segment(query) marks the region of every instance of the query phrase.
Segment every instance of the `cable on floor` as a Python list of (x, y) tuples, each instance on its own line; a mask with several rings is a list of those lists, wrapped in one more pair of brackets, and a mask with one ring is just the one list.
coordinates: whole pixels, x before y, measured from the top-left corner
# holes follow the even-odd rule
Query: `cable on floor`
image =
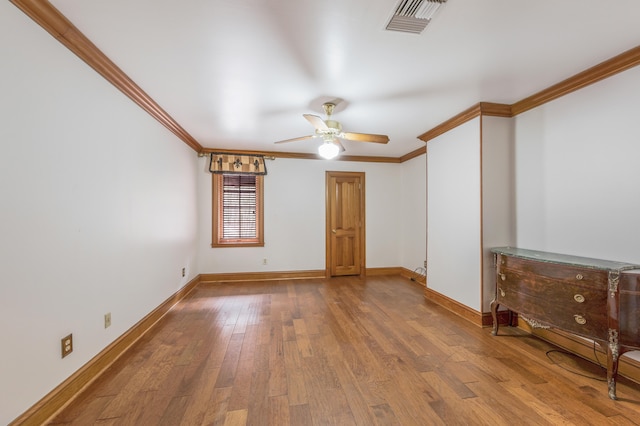
[(426, 283), (426, 269), (422, 267), (418, 267), (416, 268), (415, 268), (411, 277), (410, 278), (411, 281), (415, 281), (419, 283), (418, 278), (423, 278)]
[[(572, 353), (566, 351), (555, 349), (547, 350), (546, 354), (547, 358), (554, 364), (567, 371), (574, 374), (590, 379), (603, 382), (606, 382), (606, 378), (597, 377), (579, 372), (566, 367), (552, 359), (550, 354), (555, 352), (570, 356), (584, 361), (584, 358)], [(603, 369), (605, 368), (603, 367), (598, 360), (598, 366)], [(594, 354), (595, 352), (595, 345), (594, 347)]]

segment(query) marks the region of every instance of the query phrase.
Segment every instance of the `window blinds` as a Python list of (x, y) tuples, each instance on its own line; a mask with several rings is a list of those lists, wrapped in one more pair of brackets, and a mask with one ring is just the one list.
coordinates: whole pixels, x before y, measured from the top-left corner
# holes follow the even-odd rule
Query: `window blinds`
[(223, 216), (222, 239), (248, 239), (257, 238), (256, 212), (257, 204), (256, 175), (236, 174), (223, 174), (222, 193)]

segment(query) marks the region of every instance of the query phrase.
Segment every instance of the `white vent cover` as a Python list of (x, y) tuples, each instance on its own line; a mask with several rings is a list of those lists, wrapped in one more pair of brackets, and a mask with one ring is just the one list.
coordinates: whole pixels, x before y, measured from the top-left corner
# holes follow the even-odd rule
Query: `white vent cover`
[(401, 0), (386, 28), (387, 30), (404, 32), (416, 34), (420, 34), (429, 23), (436, 12), (448, 0)]

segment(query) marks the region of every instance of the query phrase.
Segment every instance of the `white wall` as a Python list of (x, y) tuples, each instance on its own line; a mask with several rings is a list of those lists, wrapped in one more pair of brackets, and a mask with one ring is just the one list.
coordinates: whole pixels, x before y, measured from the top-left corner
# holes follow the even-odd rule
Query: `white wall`
[[(0, 50), (3, 56), (0, 71), (0, 272), (0, 320), (3, 348), (0, 352), (0, 424), (6, 424), (26, 410), (196, 275), (196, 176), (199, 171), (196, 154), (93, 71), (8, 1), (0, 2)], [(60, 339), (73, 332), (74, 352), (61, 360)], [(103, 314), (112, 312), (112, 327), (103, 329)], [(188, 277), (181, 277), (181, 267), (187, 267)]]
[(428, 262), (427, 275), (429, 288), (479, 312), (488, 312), (495, 293), (495, 274), (493, 266), (493, 255), (490, 251), (491, 247), (511, 245), (515, 243), (514, 131), (513, 120), (509, 118), (479, 117), (465, 123), (430, 141), (427, 147), (428, 171), (428, 233), (427, 252)]
[(482, 312), (490, 312), (490, 303), (495, 297), (495, 269), (491, 248), (496, 247), (515, 245), (516, 239), (515, 201), (515, 177), (514, 120), (510, 118), (490, 117), (482, 117), (482, 249), (483, 254), (482, 293)]
[(426, 164), (426, 155), (422, 155), (401, 164), (401, 195), (402, 199), (401, 206), (397, 213), (401, 219), (401, 243), (400, 247), (401, 265), (408, 270), (413, 271), (423, 266), (426, 256), (426, 246), (427, 206), (426, 195), (427, 187)]
[[(640, 264), (640, 227), (638, 221), (640, 210), (640, 121), (640, 67), (636, 67), (520, 115), (516, 117), (516, 147), (517, 245), (524, 248)], [(640, 361), (640, 350), (625, 355)]]
[[(394, 267), (402, 264), (401, 248), (402, 242), (402, 192), (398, 189), (402, 181), (402, 170), (400, 164), (287, 159), (279, 158), (274, 161), (267, 160), (268, 175), (264, 179), (265, 201), (265, 246), (242, 248), (211, 248), (211, 174), (206, 171), (209, 160), (203, 157), (199, 166), (198, 183), (199, 219), (198, 268), (201, 273), (218, 273), (317, 270), (325, 270), (325, 174), (326, 170), (365, 172), (366, 206), (366, 268)], [(267, 258), (267, 265), (262, 264), (263, 258)]]
[(481, 258), (480, 213), (481, 209), (480, 190), (480, 119), (476, 118), (465, 123), (448, 132), (429, 141), (427, 148), (428, 215), (427, 270), (427, 282), (429, 288), (476, 310), (481, 311)]
[(640, 208), (640, 67), (636, 67), (539, 107), (516, 117), (516, 147), (517, 245), (526, 248), (620, 261), (640, 263), (640, 227), (637, 222)]

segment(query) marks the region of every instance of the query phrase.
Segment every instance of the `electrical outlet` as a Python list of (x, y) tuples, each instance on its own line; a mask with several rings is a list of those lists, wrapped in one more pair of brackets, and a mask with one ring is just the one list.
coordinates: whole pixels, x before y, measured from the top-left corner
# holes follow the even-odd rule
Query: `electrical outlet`
[(109, 312), (104, 315), (104, 327), (105, 329), (111, 326), (111, 313)]
[(69, 334), (69, 335), (61, 339), (61, 357), (63, 358), (70, 354), (73, 350), (73, 345), (72, 334)]
[(267, 258), (263, 258), (262, 264), (265, 265), (267, 265)]
[(182, 277), (185, 277), (186, 273), (186, 269), (184, 266), (182, 269)]
[(427, 260), (424, 260), (423, 265), (424, 268), (427, 268)]

